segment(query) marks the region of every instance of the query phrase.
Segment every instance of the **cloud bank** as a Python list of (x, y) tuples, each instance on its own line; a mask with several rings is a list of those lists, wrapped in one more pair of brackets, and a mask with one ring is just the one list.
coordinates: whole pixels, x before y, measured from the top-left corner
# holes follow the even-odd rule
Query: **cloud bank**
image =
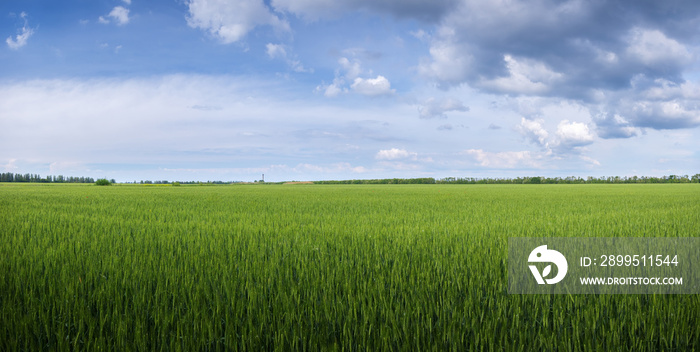
[[(689, 0), (674, 0), (661, 2), (553, 0), (446, 0), (434, 1), (304, 0), (300, 1), (272, 0), (268, 5), (262, 1), (189, 0), (189, 26), (206, 30), (225, 44), (240, 41), (257, 26), (270, 26), (278, 30), (291, 31), (285, 16), (294, 16), (311, 21), (331, 20), (355, 11), (421, 21), (425, 26), (434, 26), (432, 31), (415, 31), (417, 38), (428, 43), (428, 55), (417, 64), (417, 72), (446, 90), (465, 84), (482, 92), (516, 97), (531, 96), (572, 100), (584, 104), (594, 117), (592, 129), (600, 138), (626, 138), (638, 136), (640, 128), (663, 129), (693, 128), (700, 125), (700, 101), (695, 94), (679, 93), (679, 87), (689, 87), (683, 74), (693, 69), (700, 46), (695, 29), (700, 19), (700, 3)], [(318, 87), (328, 98), (351, 92), (371, 96), (389, 95), (395, 93), (386, 75), (360, 75), (359, 60), (343, 57), (340, 64), (344, 73), (337, 74), (332, 82)], [(445, 117), (448, 111), (465, 111), (457, 104), (453, 110), (448, 103), (426, 102), (419, 112), (421, 118)], [(286, 58), (285, 48), (268, 48), (268, 54), (288, 61), (288, 65), (296, 72), (308, 72), (298, 61)]]
[(487, 93), (520, 96), (550, 97), (581, 102), (596, 115), (594, 129), (601, 138), (626, 138), (638, 135), (637, 128), (668, 129), (691, 128), (699, 125), (700, 105), (696, 94), (688, 94), (688, 83), (684, 78), (684, 73), (694, 69), (699, 36), (689, 28), (696, 28), (700, 14), (700, 4), (693, 1), (642, 2), (555, 0), (508, 1), (463, 0), (443, 16), (434, 35), (430, 37), (429, 57), (420, 64), (420, 73), (446, 89), (465, 84)]

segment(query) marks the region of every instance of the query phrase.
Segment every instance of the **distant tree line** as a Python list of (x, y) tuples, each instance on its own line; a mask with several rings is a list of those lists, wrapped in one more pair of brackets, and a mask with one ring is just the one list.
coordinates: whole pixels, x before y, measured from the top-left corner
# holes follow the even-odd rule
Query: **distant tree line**
[[(566, 177), (544, 177), (540, 176), (528, 177), (504, 178), (447, 177), (439, 179), (431, 178), (399, 178), (377, 179), (332, 180), (322, 181), (314, 181), (315, 184), (621, 184), (644, 183), (700, 183), (700, 174), (690, 175), (671, 175), (659, 177), (636, 176), (628, 177), (613, 176), (603, 177), (594, 177), (590, 176), (585, 178), (572, 176)], [(6, 172), (0, 174), (0, 182), (64, 183), (94, 183), (95, 179), (88, 177), (67, 177), (62, 175), (42, 177), (38, 174), (23, 174)], [(179, 184), (230, 184), (239, 183), (242, 181), (209, 181), (205, 182), (197, 181), (177, 181), (159, 180), (155, 181), (147, 180), (142, 180), (139, 182), (135, 181), (132, 183), (147, 184), (171, 184), (175, 182)], [(115, 179), (110, 179), (110, 183), (116, 183)]]
[(700, 182), (700, 174), (696, 174), (692, 176), (684, 175), (671, 175), (659, 177), (638, 176), (626, 177), (614, 176), (594, 177), (590, 176), (586, 178), (572, 176), (566, 177), (543, 177), (539, 176), (531, 177), (501, 178), (458, 178), (450, 177), (436, 180), (436, 183), (448, 184), (452, 183), (461, 184), (622, 184), (645, 183), (696, 183)]
[(441, 183), (432, 178), (411, 178), (407, 179), (399, 178), (393, 178), (391, 179), (370, 179), (348, 180), (340, 180), (318, 181), (314, 181), (315, 184), (430, 184)]
[(239, 183), (242, 181), (208, 181), (204, 182), (198, 181), (178, 181), (158, 180), (154, 181), (150, 180), (142, 180), (138, 182), (137, 181), (133, 181), (134, 184), (171, 184), (175, 183), (180, 184), (190, 184), (188, 185), (197, 184), (228, 184)]
[(45, 177), (42, 177), (38, 174), (24, 174), (5, 172), (7, 173), (0, 173), (0, 182), (21, 182), (44, 183), (94, 183), (95, 179), (91, 177), (78, 177), (58, 175), (49, 175)]
[(402, 179), (398, 178), (388, 179), (347, 180), (327, 181), (315, 181), (316, 184), (621, 184), (644, 183), (700, 183), (700, 174), (696, 174), (692, 176), (684, 175), (671, 175), (659, 177), (636, 176), (628, 177), (611, 176), (607, 177), (594, 177), (590, 176), (586, 178), (572, 176), (568, 177), (544, 177), (540, 176), (530, 177), (502, 178), (482, 178), (468, 177), (462, 178), (452, 177), (448, 177), (440, 179), (428, 178), (420, 178)]

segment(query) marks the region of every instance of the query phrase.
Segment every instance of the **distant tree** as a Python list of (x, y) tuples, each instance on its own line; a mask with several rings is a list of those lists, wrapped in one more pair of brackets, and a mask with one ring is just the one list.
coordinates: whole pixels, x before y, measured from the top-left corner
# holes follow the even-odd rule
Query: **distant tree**
[(14, 176), (12, 173), (8, 172), (0, 175), (0, 182), (14, 182)]
[(108, 186), (112, 184), (110, 181), (105, 178), (101, 178), (103, 179), (98, 179), (95, 183), (96, 185), (103, 186)]

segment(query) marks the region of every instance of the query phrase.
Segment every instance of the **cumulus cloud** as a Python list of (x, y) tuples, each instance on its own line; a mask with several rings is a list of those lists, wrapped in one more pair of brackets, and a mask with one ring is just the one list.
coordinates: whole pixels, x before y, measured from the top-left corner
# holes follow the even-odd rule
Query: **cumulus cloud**
[(289, 23), (272, 13), (262, 0), (189, 0), (187, 22), (190, 27), (205, 30), (225, 44), (236, 42), (241, 40), (254, 28), (261, 25), (269, 25), (276, 29), (285, 31), (289, 31)]
[(437, 118), (446, 118), (446, 112), (457, 111), (464, 112), (470, 110), (460, 100), (453, 98), (448, 98), (440, 100), (430, 97), (423, 105), (418, 108), (420, 118), (426, 119)]
[[(125, 8), (121, 6), (115, 6), (107, 16), (116, 22), (116, 24), (120, 26), (128, 24), (130, 21), (129, 14), (130, 10)], [(103, 15), (98, 18), (99, 23), (108, 24), (111, 22), (110, 19), (104, 17)]]
[(396, 90), (391, 89), (391, 85), (388, 79), (383, 76), (379, 75), (375, 78), (370, 78), (364, 79), (359, 77), (355, 78), (354, 82), (352, 83), (351, 88), (353, 91), (363, 95), (370, 96), (375, 96), (388, 95), (393, 94)]
[(517, 130), (530, 142), (540, 147), (547, 155), (551, 155), (559, 157), (580, 154), (583, 150), (581, 148), (594, 143), (594, 136), (587, 124), (580, 122), (571, 122), (567, 120), (560, 121), (554, 134), (550, 134), (543, 125), (544, 121), (542, 119), (534, 120), (521, 118), (521, 123), (517, 126)]
[(700, 86), (694, 83), (688, 82), (678, 83), (664, 79), (651, 80), (639, 75), (632, 83), (630, 90), (604, 96), (599, 108), (592, 113), (598, 135), (602, 138), (627, 138), (639, 135), (641, 129), (650, 128), (659, 130), (692, 128), (700, 126)]
[(28, 40), (34, 33), (34, 29), (28, 27), (27, 15), (24, 11), (19, 15), (24, 21), (24, 26), (17, 32), (19, 32), (14, 38), (11, 36), (6, 39), (6, 42), (9, 48), (13, 50), (17, 50), (22, 47), (26, 45)]
[(374, 78), (364, 78), (360, 76), (372, 75), (372, 71), (366, 71), (362, 68), (359, 60), (355, 59), (351, 60), (345, 57), (341, 57), (338, 61), (340, 68), (335, 73), (336, 76), (331, 84), (322, 84), (316, 87), (316, 91), (322, 91), (326, 97), (335, 97), (342, 93), (353, 92), (367, 96), (383, 96), (395, 94), (395, 89), (392, 89), (390, 81), (382, 75), (378, 75)]
[(531, 142), (544, 148), (548, 148), (548, 140), (549, 134), (543, 126), (543, 120), (532, 120), (524, 118), (521, 118), (521, 123), (517, 127), (518, 131)]
[(585, 146), (593, 143), (594, 137), (591, 133), (588, 126), (586, 124), (579, 122), (570, 122), (567, 120), (563, 120), (558, 125), (556, 135), (556, 144), (558, 148), (564, 148), (568, 150), (574, 148)]

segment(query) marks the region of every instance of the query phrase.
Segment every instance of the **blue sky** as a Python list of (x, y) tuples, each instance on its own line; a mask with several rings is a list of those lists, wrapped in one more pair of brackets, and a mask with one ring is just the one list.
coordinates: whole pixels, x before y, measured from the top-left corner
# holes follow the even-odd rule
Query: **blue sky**
[(700, 5), (697, 1), (403, 0), (281, 0), (249, 1), (159, 0), (75, 0), (71, 1), (9, 0), (0, 3), (0, 113), (0, 172), (56, 174), (115, 178), (119, 181), (147, 180), (257, 180), (263, 173), (268, 181), (408, 177), (623, 176), (700, 174)]

